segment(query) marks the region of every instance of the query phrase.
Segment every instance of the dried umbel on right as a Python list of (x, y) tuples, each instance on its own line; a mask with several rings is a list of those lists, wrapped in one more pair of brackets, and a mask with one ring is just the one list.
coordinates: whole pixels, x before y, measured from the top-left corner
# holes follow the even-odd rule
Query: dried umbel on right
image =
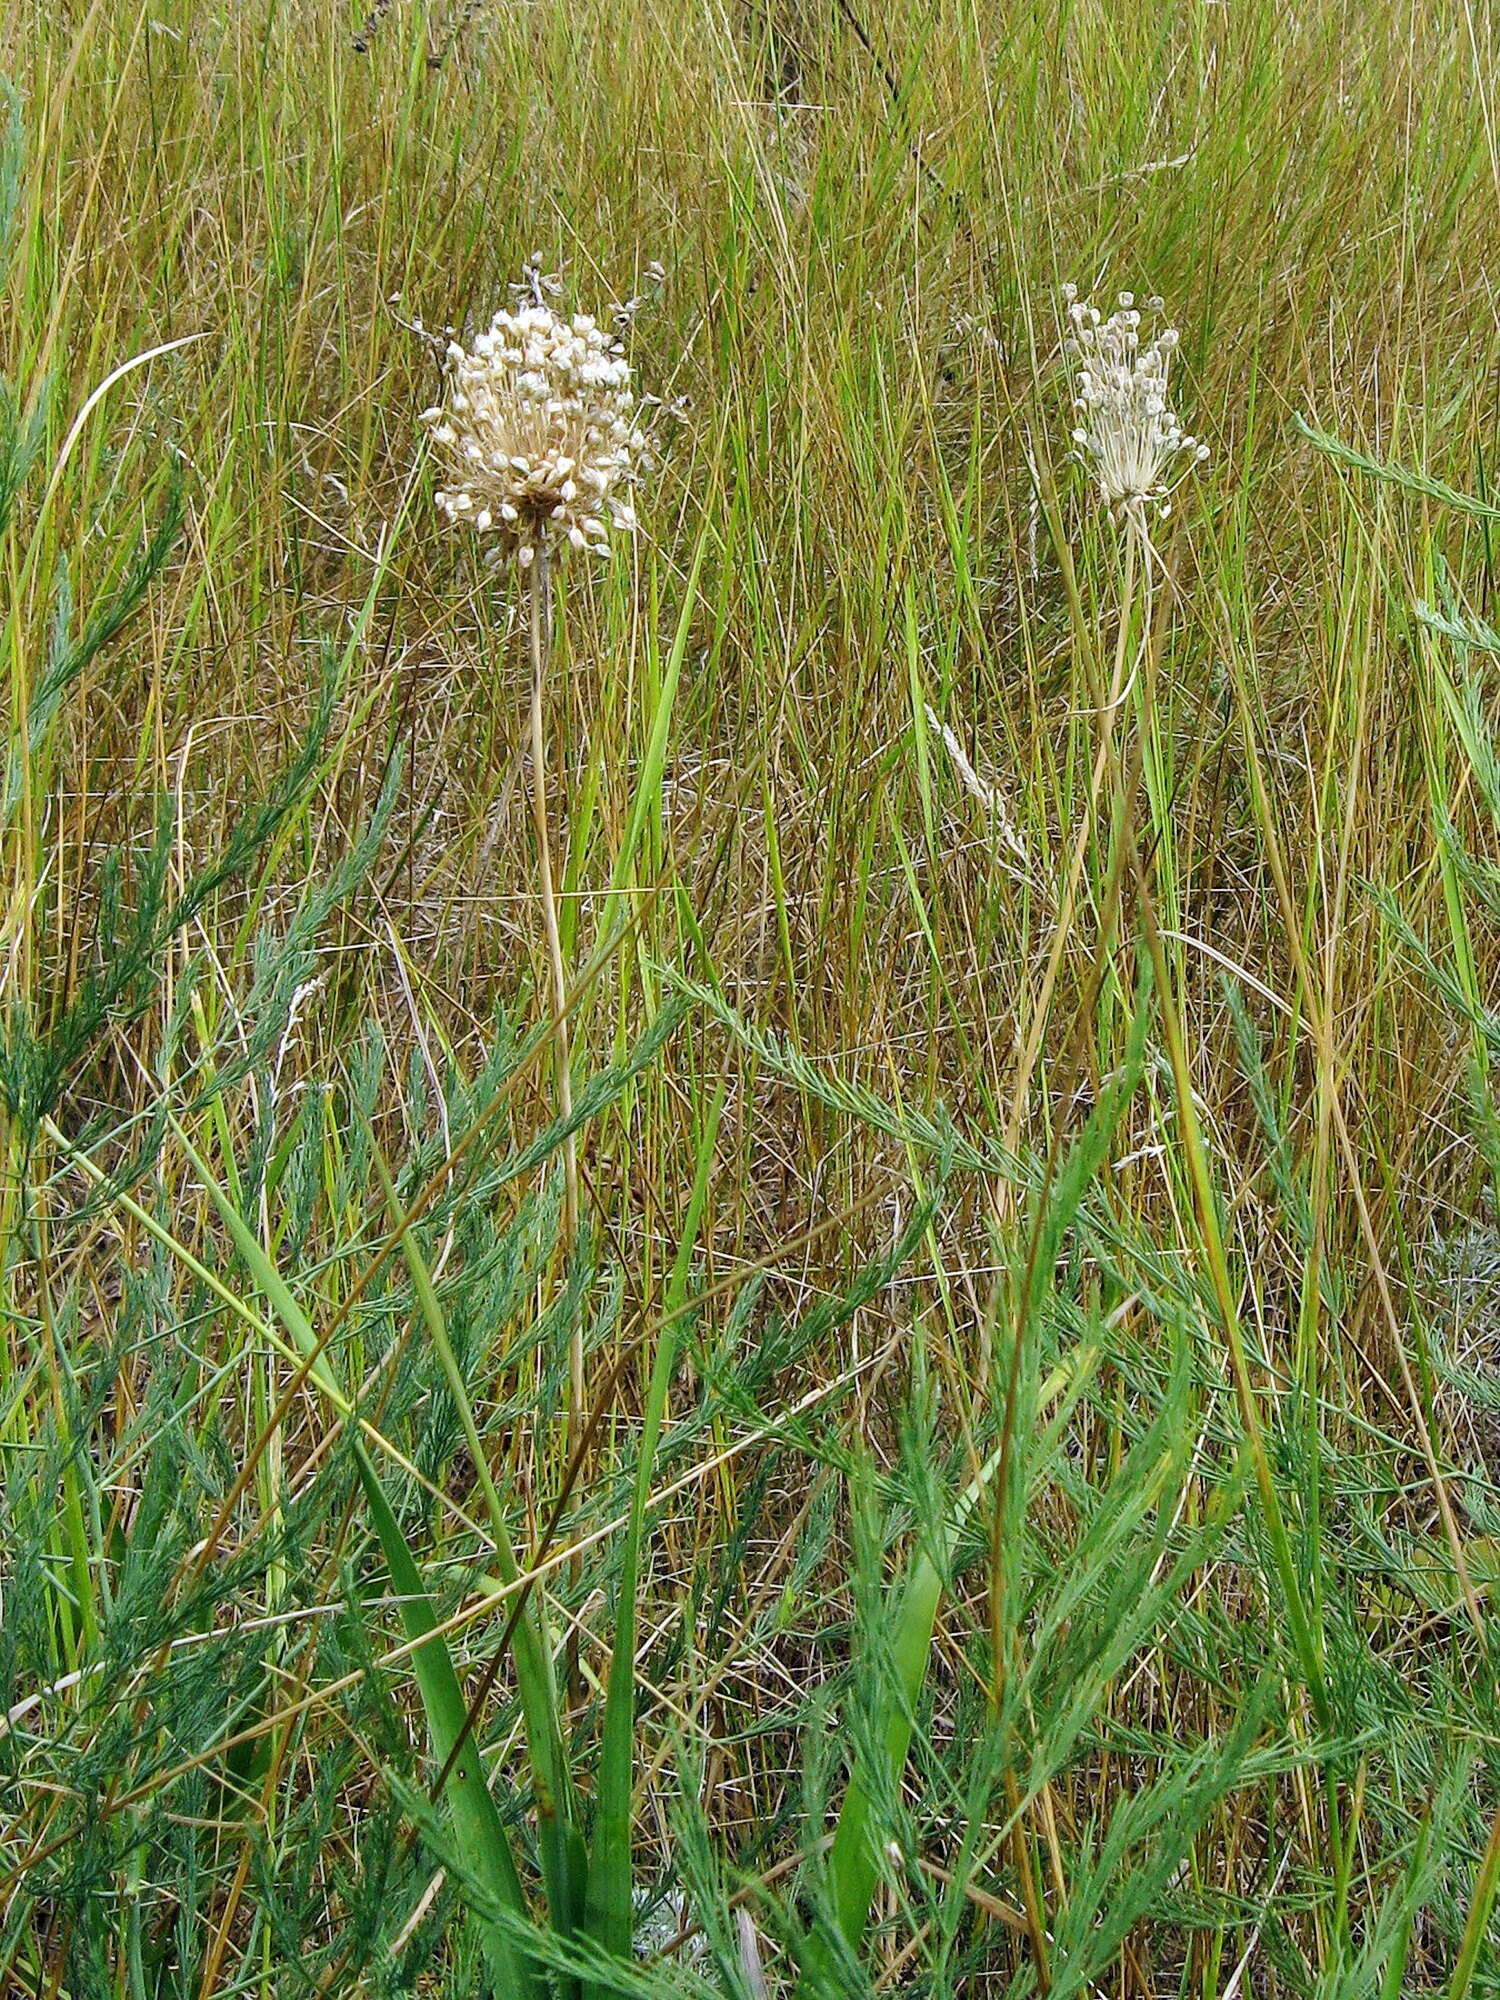
[[(1106, 320), (1095, 306), (1078, 300), (1075, 286), (1062, 287), (1071, 331), (1069, 346), (1075, 363), (1073, 407), (1078, 420), (1071, 434), (1080, 461), (1090, 470), (1109, 511), (1146, 539), (1148, 515), (1167, 518), (1171, 493), (1194, 464), (1208, 459), (1208, 447), (1184, 430), (1169, 402), (1169, 368), (1180, 337), (1169, 325), (1144, 344), (1141, 337), (1142, 315), (1131, 292), (1120, 292), (1116, 309)], [(1160, 312), (1161, 299), (1146, 300), (1148, 311)]]

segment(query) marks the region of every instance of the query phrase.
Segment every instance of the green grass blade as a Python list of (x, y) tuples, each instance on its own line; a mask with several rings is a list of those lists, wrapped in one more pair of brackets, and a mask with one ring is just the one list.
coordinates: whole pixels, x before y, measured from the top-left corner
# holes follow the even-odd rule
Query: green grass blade
[[(516, 1621), (511, 1643), (517, 1686), (525, 1718), (538, 1824), (538, 1842), (552, 1923), (561, 1931), (572, 1932), (582, 1914), (585, 1872), (575, 1793), (563, 1743), (560, 1708), (551, 1654), (532, 1592), (528, 1594)], [(509, 1535), (509, 1525), (490, 1471), (486, 1452), (431, 1275), (412, 1230), (406, 1224), (388, 1170), (372, 1135), (371, 1158), (383, 1188), (424, 1323), (444, 1373), (486, 1503), (499, 1573), (504, 1583), (514, 1585), (521, 1573)]]
[(697, 603), (698, 587), (709, 539), (706, 529), (698, 537), (658, 698), (655, 705), (650, 734), (631, 805), (627, 825), (612, 876), (611, 889), (617, 891), (627, 883), (653, 805), (658, 802), (675, 699)]
[(1418, 496), (1431, 499), (1458, 512), (1483, 520), (1500, 520), (1500, 508), (1463, 492), (1428, 474), (1394, 463), (1372, 459), (1334, 436), (1316, 427), (1297, 413), (1293, 419), (1298, 430), (1316, 449), (1335, 460), (1380, 482), (1392, 485)]
[[(727, 1086), (722, 1080), (700, 1134), (694, 1182), (667, 1292), (667, 1310), (653, 1366), (642, 1429), (631, 1516), (625, 1539), (613, 1648), (608, 1679), (588, 1889), (586, 1927), (589, 1937), (621, 1959), (629, 1954), (632, 1925), (631, 1833), (635, 1723), (635, 1654), (640, 1566), (652, 1470), (676, 1357), (688, 1277), (704, 1209)], [(609, 1988), (592, 1982), (585, 1990), (585, 2000), (607, 2000)]]
[[(944, 1572), (967, 1518), (990, 1483), (1007, 1449), (1003, 1443), (959, 1498), (943, 1536), (942, 1567), (925, 1547), (914, 1555), (892, 1622), (890, 1648), (892, 1675), (879, 1737), (886, 1784), (898, 1784), (910, 1747), (916, 1708), (931, 1656), (933, 1635), (944, 1586)], [(1138, 1009), (1126, 1061), (1097, 1106), (1050, 1193), (1041, 1225), (1042, 1254), (1032, 1258), (1031, 1282), (1021, 1307), (1027, 1320), (1040, 1308), (1046, 1274), (1056, 1267), (1051, 1247), (1076, 1215), (1142, 1070), (1145, 1006)], [(830, 1898), (837, 1927), (850, 1950), (858, 1949), (866, 1924), (880, 1871), (873, 1830), (874, 1789), (856, 1769), (850, 1777), (827, 1864)], [(809, 1936), (804, 1945), (804, 1974), (827, 1986), (831, 1957), (820, 1940)]]
[[(399, 1597), (401, 1624), (409, 1641), (434, 1636), (412, 1652), (412, 1663), (427, 1720), (433, 1757), (440, 1767), (447, 1764), (466, 1727), (467, 1708), (449, 1650), (437, 1630), (438, 1618), (415, 1561), (361, 1441), (351, 1441), (358, 1471), (393, 1586)], [(525, 1915), (524, 1897), (505, 1831), (487, 1785), (477, 1744), (454, 1759), (444, 1788), (456, 1838), (470, 1873), (487, 1886), (501, 1905)], [(219, 1213), (248, 1272), (310, 1365), (309, 1373), (320, 1386), (337, 1393), (333, 1374), (311, 1323), (260, 1241), (175, 1121), (176, 1136)], [(493, 1923), (484, 1924), (486, 1954), (499, 1995), (527, 2000), (538, 1991), (531, 1969), (520, 1962), (510, 1939)]]
[(1496, 1813), (1476, 1879), (1463, 1937), (1446, 2000), (1466, 2000), (1481, 1953), (1489, 1938), (1490, 1920), (1500, 1883), (1500, 1813)]

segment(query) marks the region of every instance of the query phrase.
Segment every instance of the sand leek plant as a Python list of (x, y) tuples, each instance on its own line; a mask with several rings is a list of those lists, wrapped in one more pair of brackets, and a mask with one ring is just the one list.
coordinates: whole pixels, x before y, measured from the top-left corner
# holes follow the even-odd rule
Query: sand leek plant
[[(449, 341), (444, 401), (421, 414), (447, 482), (435, 491), (436, 505), (451, 523), (494, 540), (499, 552), (512, 555), (526, 588), (531, 659), (530, 754), (541, 898), (552, 982), (558, 1104), (564, 1123), (572, 1116), (571, 1061), (567, 1020), (570, 998), (559, 924), (550, 845), (544, 695), (551, 644), (551, 559), (564, 549), (609, 554), (608, 528), (631, 531), (636, 523), (628, 494), (644, 453), (645, 437), (633, 424), (632, 372), (621, 343), (587, 315), (561, 316), (543, 301), (548, 287), (535, 263), (526, 269), (534, 301), (496, 313), (471, 348)], [(570, 1247), (579, 1225), (576, 1141), (570, 1133), (565, 1146), (565, 1241)], [(576, 1442), (584, 1394), (581, 1332), (574, 1328), (570, 1356), (572, 1435)]]

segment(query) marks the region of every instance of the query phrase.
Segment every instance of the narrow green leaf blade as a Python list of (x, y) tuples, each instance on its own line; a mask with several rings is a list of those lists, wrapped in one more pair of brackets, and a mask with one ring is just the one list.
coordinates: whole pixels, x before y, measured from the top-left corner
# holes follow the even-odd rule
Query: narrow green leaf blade
[[(467, 1711), (459, 1680), (420, 1572), (362, 1443), (356, 1437), (353, 1446), (358, 1472), (393, 1586), (399, 1598), (402, 1628), (409, 1640), (427, 1640), (413, 1650), (412, 1663), (427, 1720), (433, 1758), (445, 1766), (464, 1729)], [(454, 1832), (470, 1873), (491, 1891), (501, 1905), (525, 1916), (524, 1896), (505, 1832), (487, 1785), (476, 1744), (455, 1758), (444, 1788)], [(337, 1402), (344, 1402), (311, 1324), (265, 1248), (175, 1121), (177, 1136), (232, 1237), (242, 1262), (304, 1356), (311, 1358), (310, 1374)], [(531, 2000), (538, 1992), (531, 1968), (521, 1963), (507, 1934), (488, 1921), (483, 1926), (486, 1951), (498, 1995)]]

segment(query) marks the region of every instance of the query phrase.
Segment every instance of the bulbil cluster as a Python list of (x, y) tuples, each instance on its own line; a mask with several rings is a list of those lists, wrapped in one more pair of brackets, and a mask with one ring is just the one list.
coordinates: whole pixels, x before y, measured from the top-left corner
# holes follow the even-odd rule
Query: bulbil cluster
[[(1170, 494), (1192, 464), (1208, 459), (1208, 447), (1184, 431), (1168, 400), (1171, 357), (1179, 341), (1176, 329), (1167, 326), (1145, 345), (1140, 338), (1142, 315), (1131, 292), (1121, 292), (1116, 310), (1105, 320), (1097, 308), (1078, 301), (1075, 286), (1064, 286), (1063, 295), (1072, 330), (1069, 346), (1076, 362), (1074, 409), (1079, 420), (1071, 435), (1081, 461), (1092, 471), (1105, 504), (1144, 535), (1148, 509), (1164, 519), (1170, 511)], [(1162, 300), (1147, 300), (1148, 310), (1159, 311)]]
[(434, 501), (451, 522), (504, 539), (524, 569), (540, 550), (567, 547), (608, 554), (608, 527), (629, 531), (635, 524), (628, 491), (642, 459), (645, 440), (632, 421), (631, 369), (621, 344), (586, 315), (563, 318), (543, 303), (499, 311), (470, 349), (448, 342), (445, 402), (422, 413), (445, 475)]

